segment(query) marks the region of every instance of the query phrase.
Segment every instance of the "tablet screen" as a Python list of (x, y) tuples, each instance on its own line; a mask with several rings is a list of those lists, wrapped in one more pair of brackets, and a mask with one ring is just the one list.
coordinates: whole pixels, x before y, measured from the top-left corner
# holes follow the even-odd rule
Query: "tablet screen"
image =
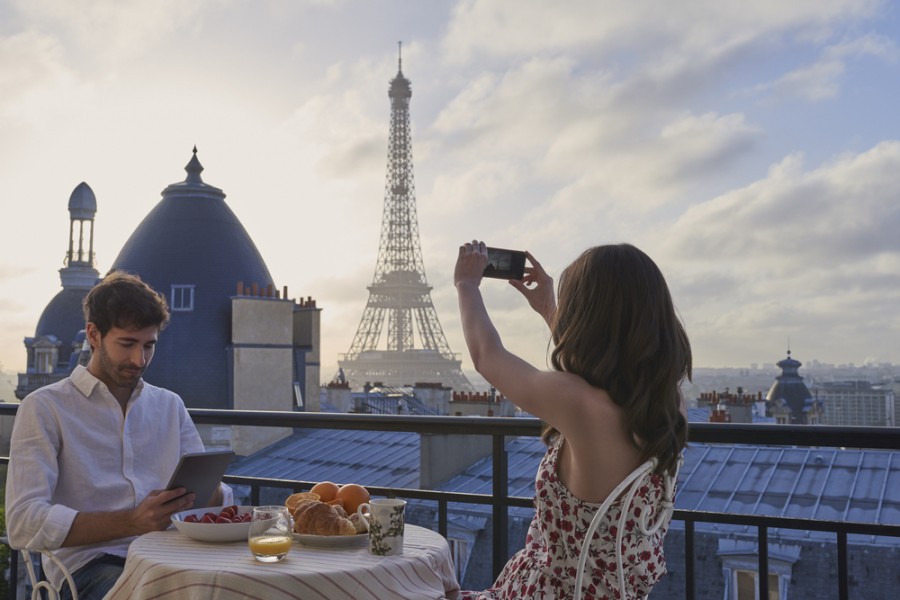
[(176, 468), (170, 479), (166, 489), (171, 489), (181, 487), (196, 494), (195, 506), (201, 507), (207, 505), (212, 497), (225, 472), (235, 455), (234, 451), (230, 450), (190, 453), (182, 455)]

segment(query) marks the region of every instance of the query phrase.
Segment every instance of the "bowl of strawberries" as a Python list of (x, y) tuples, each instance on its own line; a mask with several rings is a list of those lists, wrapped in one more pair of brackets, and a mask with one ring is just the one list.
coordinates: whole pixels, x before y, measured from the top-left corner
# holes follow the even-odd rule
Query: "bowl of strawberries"
[(173, 524), (178, 531), (193, 539), (206, 542), (227, 542), (246, 541), (249, 531), (252, 506), (242, 506), (232, 505), (228, 506), (196, 508), (173, 514), (171, 518)]

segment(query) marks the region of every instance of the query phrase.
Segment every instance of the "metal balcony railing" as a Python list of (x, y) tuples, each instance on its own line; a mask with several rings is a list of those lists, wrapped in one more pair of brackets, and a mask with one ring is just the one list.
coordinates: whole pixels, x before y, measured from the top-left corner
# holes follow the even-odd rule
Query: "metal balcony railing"
[[(533, 507), (532, 497), (509, 497), (505, 440), (510, 436), (540, 436), (541, 424), (537, 419), (523, 418), (380, 415), (189, 409), (195, 424), (409, 432), (424, 434), (454, 434), (492, 436), (492, 465), (493, 487), (491, 495), (447, 492), (430, 490), (367, 486), (374, 494), (435, 501), (438, 507), (438, 531), (446, 537), (448, 503), (487, 505), (491, 506), (493, 541), (493, 573), (498, 575), (508, 556), (508, 507)], [(900, 537), (900, 525), (874, 524), (684, 510), (675, 510), (674, 520), (685, 522), (685, 599), (694, 600), (696, 596), (694, 543), (696, 522), (747, 526), (756, 529), (758, 541), (758, 573), (768, 574), (768, 530), (776, 528), (830, 532), (836, 535), (838, 554), (838, 598), (849, 600), (847, 536), (854, 534)], [(900, 450), (900, 428), (722, 424), (690, 423), (688, 441), (708, 444), (807, 447), (842, 447), (872, 449)], [(302, 491), (317, 482), (246, 477), (225, 476), (226, 483), (250, 486), (252, 503), (258, 503), (260, 488), (271, 487)], [(768, 598), (768, 577), (760, 576), (759, 580), (759, 597)], [(18, 405), (0, 403), (0, 415), (14, 415)], [(0, 461), (7, 462), (9, 457), (0, 457)], [(11, 599), (14, 588), (11, 581)]]

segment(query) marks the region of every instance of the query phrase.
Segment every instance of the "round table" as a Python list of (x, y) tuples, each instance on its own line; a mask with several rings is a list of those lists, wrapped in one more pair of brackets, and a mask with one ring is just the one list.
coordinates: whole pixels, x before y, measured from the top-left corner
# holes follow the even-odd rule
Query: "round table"
[(145, 600), (154, 599), (187, 600), (215, 598), (219, 600), (254, 598), (281, 600), (366, 600), (457, 599), (459, 592), (447, 541), (437, 533), (418, 526), (406, 525), (403, 555), (382, 557), (370, 555), (367, 543), (344, 547), (314, 547), (295, 543), (285, 559), (277, 563), (260, 563), (250, 555), (246, 542), (222, 543), (207, 543), (196, 541), (174, 530), (150, 533), (137, 538), (130, 546), (124, 572), (104, 600)]

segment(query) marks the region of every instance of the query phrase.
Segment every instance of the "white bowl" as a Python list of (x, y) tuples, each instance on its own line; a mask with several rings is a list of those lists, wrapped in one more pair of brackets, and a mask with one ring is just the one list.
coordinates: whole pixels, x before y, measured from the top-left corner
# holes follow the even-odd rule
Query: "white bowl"
[[(206, 512), (218, 513), (226, 507), (219, 506), (217, 507), (206, 507), (192, 509), (173, 514), (171, 520), (176, 529), (187, 536), (200, 541), (209, 542), (234, 542), (247, 540), (251, 522), (233, 523), (216, 523), (184, 522), (184, 518), (190, 515), (195, 515), (200, 519)], [(254, 506), (238, 506), (238, 514), (251, 513)]]

